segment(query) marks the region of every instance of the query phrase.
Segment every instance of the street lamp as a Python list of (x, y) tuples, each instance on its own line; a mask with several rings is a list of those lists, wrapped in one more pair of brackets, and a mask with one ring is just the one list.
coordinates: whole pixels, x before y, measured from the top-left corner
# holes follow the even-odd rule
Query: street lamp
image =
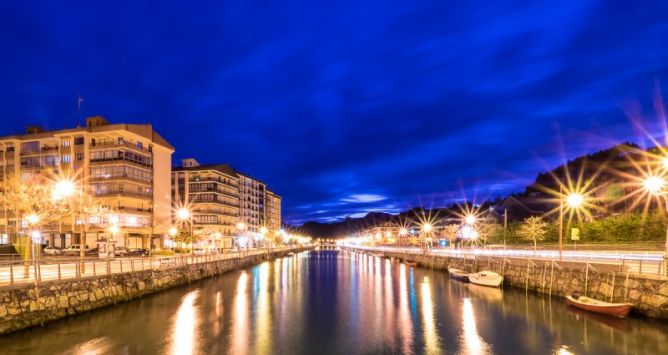
[(432, 224), (428, 223), (424, 223), (422, 226), (422, 231), (426, 233), (430, 233), (431, 232), (433, 228)]
[(566, 206), (570, 209), (578, 209), (583, 205), (584, 201), (584, 196), (579, 193), (573, 192), (569, 193), (565, 199), (563, 195), (564, 194), (560, 195), (559, 216), (559, 260), (562, 260), (563, 246), (563, 222), (564, 202), (566, 202)]
[[(651, 195), (663, 199), (665, 209), (668, 213), (668, 200), (666, 197), (666, 192), (664, 189), (666, 185), (666, 181), (662, 178), (658, 176), (648, 176), (643, 182), (643, 186), (646, 191)], [(664, 255), (664, 275), (668, 275), (668, 271), (666, 266), (668, 266), (668, 223), (666, 229), (666, 237)], [(664, 166), (666, 163), (667, 157), (664, 161)]]
[(475, 223), (476, 221), (476, 216), (471, 214), (470, 214), (465, 217), (465, 223), (471, 225)]
[(76, 188), (74, 182), (64, 179), (56, 182), (53, 189), (53, 197), (55, 200), (59, 200), (73, 196), (76, 192)]
[(194, 232), (193, 234), (194, 227), (194, 223), (192, 214), (190, 210), (184, 207), (178, 209), (176, 213), (177, 219), (182, 220), (180, 221), (189, 223), (190, 230), (191, 248), (191, 254), (194, 254)]

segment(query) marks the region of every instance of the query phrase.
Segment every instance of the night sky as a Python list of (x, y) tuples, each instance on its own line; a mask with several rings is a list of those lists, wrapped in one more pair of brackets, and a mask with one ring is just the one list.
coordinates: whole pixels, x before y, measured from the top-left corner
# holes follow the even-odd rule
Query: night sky
[(643, 144), (643, 135), (629, 119), (628, 111), (642, 108), (642, 124), (652, 135), (661, 133), (652, 100), (658, 88), (668, 86), (668, 1), (558, 1), (541, 5), (526, 2), (456, 1), (291, 1), (154, 2), (140, 6), (139, 1), (44, 2), (4, 1), (0, 6), (0, 135), (19, 133), (30, 123), (54, 130), (82, 123), (76, 104), (78, 94), (84, 98), (81, 116), (101, 114), (113, 122), (150, 123), (177, 148), (173, 161), (193, 156), (203, 163), (226, 162), (267, 182), (284, 200), (284, 218), (295, 225), (310, 219), (324, 221), (371, 211), (396, 212), (420, 204), (433, 208), (466, 197), (480, 200), (520, 190), (541, 171), (550, 169), (573, 157), (628, 140)]

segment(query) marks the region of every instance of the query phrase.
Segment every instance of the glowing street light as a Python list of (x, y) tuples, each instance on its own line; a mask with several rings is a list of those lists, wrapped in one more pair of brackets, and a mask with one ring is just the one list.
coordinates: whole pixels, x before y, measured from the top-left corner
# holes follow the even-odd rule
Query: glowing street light
[(260, 234), (265, 235), (267, 235), (268, 231), (269, 230), (265, 227), (261, 227), (260, 230)]
[(177, 228), (173, 227), (171, 227), (168, 232), (171, 237), (172, 237), (176, 236), (178, 232)]
[(34, 225), (38, 223), (39, 223), (40, 219), (41, 218), (37, 215), (35, 214), (31, 214), (27, 216), (26, 219), (30, 225)]
[(665, 180), (660, 177), (656, 176), (651, 176), (646, 178), (643, 182), (643, 186), (646, 191), (653, 195), (660, 195), (666, 184)]
[(188, 208), (179, 208), (177, 211), (176, 215), (178, 219), (184, 221), (189, 219), (191, 214)]
[(426, 233), (427, 233), (431, 232), (433, 228), (432, 224), (428, 223), (424, 223), (422, 226), (422, 231)]
[(466, 224), (472, 225), (473, 224), (476, 222), (476, 216), (472, 214), (470, 214), (466, 216), (465, 219)]
[(108, 228), (108, 229), (110, 233), (114, 236), (120, 231), (120, 229), (117, 225), (113, 225)]
[(578, 208), (582, 205), (584, 201), (584, 197), (580, 194), (576, 193), (572, 193), (567, 196), (566, 201), (567, 204), (569, 208)]
[(53, 189), (53, 197), (55, 200), (59, 200), (73, 196), (76, 192), (76, 188), (74, 182), (64, 179), (56, 182)]
[(402, 236), (406, 236), (408, 234), (408, 230), (405, 228), (401, 228), (399, 231), (399, 235)]
[(242, 231), (246, 229), (246, 227), (245, 223), (241, 222), (238, 222), (236, 226), (239, 231)]

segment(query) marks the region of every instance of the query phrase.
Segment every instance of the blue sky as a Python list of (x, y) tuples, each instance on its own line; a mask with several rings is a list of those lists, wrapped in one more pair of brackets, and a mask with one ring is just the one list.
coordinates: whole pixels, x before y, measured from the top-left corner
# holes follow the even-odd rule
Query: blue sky
[(657, 85), (668, 81), (668, 1), (579, 1), (547, 3), (468, 1), (338, 1), (329, 3), (314, 1), (108, 2), (5, 2), (0, 5), (0, 106), (2, 135), (14, 133), (33, 123), (56, 129), (77, 124), (76, 96), (84, 96), (83, 115), (102, 114), (114, 122), (151, 122), (177, 149), (175, 160), (192, 156), (204, 163), (227, 162), (268, 182), (284, 199), (284, 218), (292, 224), (314, 219), (325, 221), (375, 210), (393, 212), (417, 205), (438, 206), (466, 196), (480, 199), (520, 190), (539, 173), (569, 158), (627, 140), (644, 143), (624, 111), (631, 105), (640, 105), (650, 132), (656, 119), (652, 102)]

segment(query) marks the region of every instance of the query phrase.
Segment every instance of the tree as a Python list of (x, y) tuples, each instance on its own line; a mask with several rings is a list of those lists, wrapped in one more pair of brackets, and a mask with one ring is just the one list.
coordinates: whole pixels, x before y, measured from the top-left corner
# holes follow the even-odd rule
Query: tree
[(524, 221), (520, 226), (517, 232), (518, 236), (524, 239), (533, 240), (534, 244), (534, 250), (537, 250), (537, 240), (544, 240), (545, 238), (548, 226), (540, 217), (527, 217)]
[(454, 247), (453, 241), (456, 239), (457, 233), (460, 227), (460, 225), (456, 224), (450, 224), (443, 227), (443, 232), (448, 239), (450, 248)]
[[(60, 220), (67, 214), (67, 210), (58, 200), (53, 198), (53, 191), (52, 186), (39, 177), (36, 177), (28, 180), (14, 179), (9, 179), (0, 194), (0, 204), (7, 215), (11, 211), (16, 223), (17, 244), (15, 244), (17, 250), (24, 260), (24, 277), (28, 277), (29, 273), (29, 265), (34, 256), (39, 255), (33, 249), (33, 239), (32, 232), (38, 232), (41, 226), (47, 225)], [(27, 233), (22, 237), (18, 237), (21, 233), (21, 229), (27, 223), (28, 225)]]
[(483, 219), (482, 218), (474, 224), (474, 229), (477, 234), (476, 241), (478, 244), (485, 245), (490, 238), (499, 232), (502, 227), (497, 223), (491, 220)]

